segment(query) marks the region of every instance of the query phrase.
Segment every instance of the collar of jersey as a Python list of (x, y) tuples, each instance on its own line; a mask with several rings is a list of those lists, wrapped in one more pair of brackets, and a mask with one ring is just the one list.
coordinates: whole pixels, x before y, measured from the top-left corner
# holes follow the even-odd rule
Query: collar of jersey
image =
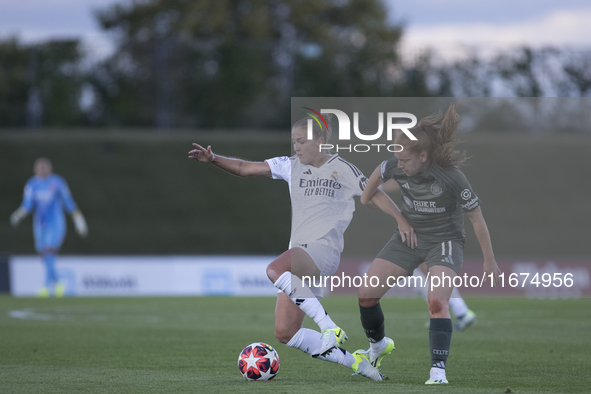
[(414, 175), (410, 177), (412, 180), (419, 182), (431, 175), (431, 171), (434, 165), (434, 163), (432, 159), (430, 159), (430, 162), (428, 167), (427, 168), (423, 173)]

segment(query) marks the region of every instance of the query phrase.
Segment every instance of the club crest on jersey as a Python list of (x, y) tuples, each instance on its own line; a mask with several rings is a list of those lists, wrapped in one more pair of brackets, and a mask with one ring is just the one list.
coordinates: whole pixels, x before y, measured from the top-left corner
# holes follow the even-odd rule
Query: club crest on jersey
[(338, 173), (337, 171), (333, 171), (330, 177), (330, 178), (336, 182), (338, 181), (339, 177), (338, 178)]
[(431, 193), (435, 196), (437, 196), (441, 195), (443, 191), (441, 187), (436, 183), (438, 182), (434, 182), (431, 186), (430, 189)]

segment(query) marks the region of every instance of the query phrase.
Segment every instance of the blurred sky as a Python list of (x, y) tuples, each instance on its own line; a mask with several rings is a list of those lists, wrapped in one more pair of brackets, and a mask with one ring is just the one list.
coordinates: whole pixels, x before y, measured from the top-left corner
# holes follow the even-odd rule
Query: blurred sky
[[(390, 12), (389, 19), (394, 22), (403, 22), (405, 26), (404, 50), (410, 54), (426, 46), (438, 48), (452, 56), (459, 51), (458, 45), (469, 45), (484, 49), (494, 49), (516, 44), (540, 45), (545, 44), (587, 46), (591, 43), (591, 0), (384, 0)], [(92, 13), (93, 9), (104, 7), (123, 0), (0, 0), (0, 37), (15, 36), (27, 41), (59, 37), (82, 37), (99, 54), (110, 50), (109, 40), (101, 32)]]

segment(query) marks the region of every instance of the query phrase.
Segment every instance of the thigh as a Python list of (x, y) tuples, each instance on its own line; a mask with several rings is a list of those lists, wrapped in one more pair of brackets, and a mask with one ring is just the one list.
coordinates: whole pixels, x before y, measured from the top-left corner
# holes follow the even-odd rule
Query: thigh
[(427, 256), (425, 260), (428, 268), (430, 269), (435, 266), (444, 266), (449, 268), (459, 275), (463, 264), (463, 255), (464, 241), (460, 240), (448, 240), (446, 241), (433, 243), (431, 247), (429, 248)]
[[(367, 279), (362, 282), (362, 286), (359, 288), (358, 295), (360, 300), (365, 299), (372, 299), (374, 300), (361, 303), (377, 304), (377, 300), (381, 299), (384, 295), (396, 282), (397, 278), (408, 276), (409, 272), (405, 269), (389, 261), (377, 257), (370, 266), (366, 274)], [(378, 278), (376, 280), (372, 278)]]
[[(312, 260), (318, 271), (321, 276), (329, 276), (334, 274), (338, 269), (340, 262), (340, 251), (326, 241), (322, 239), (317, 241), (306, 244), (300, 244), (292, 249), (301, 249), (305, 251)], [(302, 266), (306, 268), (306, 265)]]
[(301, 278), (303, 275), (312, 276), (312, 277), (317, 276), (321, 273), (309, 254), (299, 247), (295, 247), (286, 251), (279, 256), (272, 262), (271, 262), (267, 268), (267, 274), (273, 283), (285, 272), (289, 272)]
[(38, 252), (50, 251), (56, 251), (60, 249), (62, 243), (65, 236), (65, 228), (58, 224), (52, 226), (46, 225), (35, 225), (34, 229), (35, 247)]
[(412, 249), (402, 241), (398, 233), (394, 233), (393, 236), (379, 253), (375, 259), (381, 259), (392, 263), (404, 269), (409, 275), (424, 261), (424, 257), (420, 253), (418, 249)]
[(435, 298), (449, 301), (449, 299), (454, 288), (453, 284), (453, 280), (457, 275), (453, 269), (449, 267), (441, 265), (436, 265), (429, 268), (429, 272), (430, 280), (428, 292), (428, 299)]
[(276, 334), (279, 333), (286, 338), (292, 338), (302, 326), (305, 314), (288, 296), (281, 292), (278, 293), (275, 311), (275, 330)]
[[(292, 273), (298, 278), (302, 279), (301, 287), (308, 287), (315, 298), (322, 300), (325, 290), (325, 282), (323, 278), (325, 278), (335, 273), (338, 268), (340, 261), (340, 252), (332, 247), (321, 242), (309, 243), (311, 244), (299, 245), (291, 249), (293, 251), (292, 258)], [(292, 285), (295, 279), (292, 276)]]

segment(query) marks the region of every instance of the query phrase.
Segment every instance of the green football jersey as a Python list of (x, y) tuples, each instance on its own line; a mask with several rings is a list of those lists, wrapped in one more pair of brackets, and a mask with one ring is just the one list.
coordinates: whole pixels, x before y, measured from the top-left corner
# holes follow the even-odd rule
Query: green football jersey
[(448, 240), (465, 238), (464, 223), (464, 213), (472, 210), (480, 206), (480, 201), (463, 173), (456, 167), (442, 168), (431, 162), (427, 170), (423, 173), (412, 176), (407, 176), (404, 171), (398, 168), (398, 159), (394, 156), (381, 164), (381, 175), (384, 182), (392, 178), (399, 184), (402, 195), (402, 214), (420, 237), (427, 240)]

